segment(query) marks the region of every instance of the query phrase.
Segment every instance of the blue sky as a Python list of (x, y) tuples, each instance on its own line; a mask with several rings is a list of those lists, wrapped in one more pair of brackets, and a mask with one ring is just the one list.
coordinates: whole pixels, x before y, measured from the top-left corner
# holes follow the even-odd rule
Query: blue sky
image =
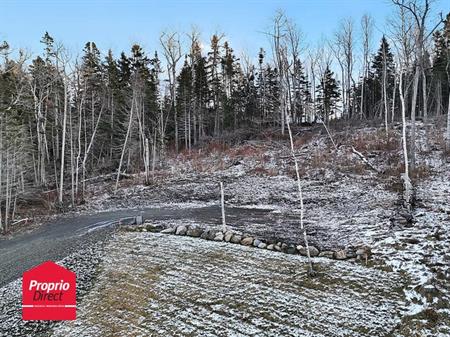
[[(26, 48), (33, 53), (40, 53), (42, 49), (40, 39), (46, 30), (58, 41), (62, 42), (75, 54), (80, 53), (85, 41), (94, 41), (103, 52), (110, 48), (117, 54), (123, 50), (128, 51), (131, 45), (136, 42), (142, 45), (149, 54), (158, 48), (158, 38), (162, 30), (169, 29), (187, 33), (194, 24), (202, 33), (202, 40), (208, 43), (210, 34), (223, 31), (235, 51), (245, 51), (254, 58), (260, 46), (268, 47), (267, 37), (261, 33), (267, 29), (276, 10), (281, 9), (294, 20), (305, 34), (310, 45), (315, 45), (323, 36), (330, 36), (343, 18), (351, 16), (358, 27), (362, 14), (368, 13), (375, 19), (376, 27), (374, 33), (377, 40), (385, 26), (385, 20), (394, 10), (389, 0), (237, 0), (185, 0), (148, 1), (137, 0), (0, 0), (0, 40), (6, 40), (15, 48)], [(449, 10), (446, 0), (439, 0), (435, 7), (435, 12)]]

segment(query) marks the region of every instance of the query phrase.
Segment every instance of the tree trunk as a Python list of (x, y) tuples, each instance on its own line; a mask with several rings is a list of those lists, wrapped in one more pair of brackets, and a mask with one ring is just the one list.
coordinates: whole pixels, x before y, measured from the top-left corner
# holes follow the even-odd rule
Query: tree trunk
[(414, 171), (416, 166), (416, 157), (415, 159), (416, 145), (415, 143), (416, 139), (416, 110), (418, 90), (420, 70), (418, 62), (415, 67), (414, 82), (413, 87), (413, 91), (411, 107), (411, 124), (410, 147), (411, 170)]
[(422, 87), (423, 105), (423, 117), (424, 121), (426, 121), (428, 117), (428, 113), (427, 96), (427, 80), (425, 70), (422, 70)]
[(449, 96), (448, 102), (447, 117), (447, 140), (446, 142), (447, 146), (447, 150), (449, 150), (450, 148), (450, 94)]
[(304, 207), (303, 198), (299, 168), (294, 146), (293, 138), (290, 126), (289, 116), (286, 115), (285, 119), (290, 141), (290, 146), (291, 152), (294, 162), (296, 174), (298, 191), (300, 202), (300, 226), (303, 233), (304, 240), (306, 248), (309, 266), (309, 272), (308, 274), (312, 276), (314, 272), (310, 252), (307, 235), (303, 220), (304, 214)]
[(61, 157), (60, 178), (60, 184), (59, 203), (62, 204), (63, 200), (64, 177), (65, 151), (66, 126), (67, 119), (68, 101), (68, 90), (67, 85), (68, 87), (67, 78), (64, 82), (64, 104), (63, 129), (61, 149)]
[(405, 170), (401, 178), (402, 178), (404, 185), (404, 199), (406, 208), (410, 211), (411, 209), (412, 185), (409, 176), (409, 167), (407, 147), (406, 126), (406, 110), (404, 94), (403, 89), (403, 71), (400, 72), (399, 87), (400, 99), (401, 103), (402, 123), (402, 139), (404, 162)]
[(221, 204), (222, 222), (223, 230), (225, 231), (227, 227), (226, 224), (225, 212), (224, 199), (224, 192), (223, 183), (221, 180), (220, 184), (221, 196)]
[(114, 192), (116, 193), (118, 188), (119, 181), (121, 173), (121, 169), (123, 161), (127, 143), (129, 137), (132, 124), (133, 120), (133, 115), (135, 99), (133, 94), (132, 102), (130, 110), (130, 116), (126, 135), (120, 158), (118, 170)]

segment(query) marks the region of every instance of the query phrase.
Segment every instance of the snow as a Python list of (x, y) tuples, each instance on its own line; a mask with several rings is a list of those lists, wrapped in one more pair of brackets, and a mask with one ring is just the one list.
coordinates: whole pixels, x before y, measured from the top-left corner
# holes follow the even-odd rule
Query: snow
[(306, 276), (306, 261), (303, 257), (283, 254), (226, 243), (218, 243), (192, 238), (149, 233), (135, 233), (123, 232), (116, 236), (106, 249), (108, 253), (100, 267), (101, 271), (95, 286), (79, 306), (77, 322), (61, 322), (54, 328), (52, 336), (85, 336), (113, 334), (120, 330), (122, 336), (174, 335), (199, 334), (206, 336), (229, 335), (244, 336), (265, 335), (270, 336), (288, 335), (305, 336), (385, 336), (398, 324), (401, 315), (402, 299), (398, 288), (404, 281), (399, 274), (366, 268), (358, 264), (320, 259), (313, 261), (320, 273), (319, 278), (311, 279)]
[[(71, 336), (114, 335), (116, 331), (123, 330), (123, 336), (171, 335), (196, 334), (201, 330), (205, 336), (226, 335), (377, 336), (450, 336), (450, 164), (443, 159), (442, 152), (429, 135), (438, 132), (418, 123), (418, 164), (430, 170), (429, 176), (415, 181), (418, 202), (414, 212), (415, 223), (404, 224), (395, 220), (400, 194), (392, 185), (399, 180), (398, 175), (376, 174), (369, 170), (343, 147), (333, 152), (325, 135), (316, 135), (298, 151), (305, 204), (305, 223), (310, 242), (323, 250), (333, 250), (363, 244), (371, 246), (373, 255), (368, 266), (352, 261), (345, 262), (322, 259), (314, 260), (323, 275), (313, 282), (305, 277), (305, 263), (304, 258), (228, 244), (146, 233), (119, 233), (110, 244), (101, 263), (101, 271), (93, 288), (84, 298), (80, 306), (80, 321), (57, 324), (54, 336)], [(258, 237), (299, 244), (303, 243), (299, 226), (299, 207), (288, 147), (276, 142), (252, 142), (256, 155), (237, 155), (239, 149), (169, 159), (170, 170), (159, 172), (162, 178), (147, 186), (124, 180), (116, 195), (104, 191), (111, 187), (106, 184), (89, 186), (91, 197), (80, 212), (95, 212), (114, 209), (142, 209), (146, 207), (164, 207), (182, 210), (187, 208), (218, 207), (220, 194), (218, 181), (224, 181), (228, 225)], [(391, 169), (401, 160), (400, 151), (378, 149), (378, 128), (367, 128), (350, 132), (331, 131), (337, 142), (350, 142), (359, 137), (370, 139), (375, 143), (362, 143), (362, 149), (357, 147), (379, 171)], [(190, 225), (214, 225), (220, 223), (220, 218), (198, 221), (183, 219), (151, 221), (165, 226)], [(124, 294), (131, 297), (121, 307), (119, 298)], [(0, 315), (7, 317), (12, 313), (3, 305)], [(10, 285), (9, 292), (19, 286), (17, 282)], [(354, 168), (362, 165), (362, 172)]]

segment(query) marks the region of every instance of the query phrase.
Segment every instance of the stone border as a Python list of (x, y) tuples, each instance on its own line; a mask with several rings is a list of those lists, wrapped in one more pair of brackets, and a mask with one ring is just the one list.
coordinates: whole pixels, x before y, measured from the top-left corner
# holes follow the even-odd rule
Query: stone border
[[(246, 246), (269, 250), (289, 254), (295, 254), (303, 256), (307, 256), (306, 248), (302, 245), (288, 244), (281, 241), (275, 241), (275, 243), (271, 243), (267, 240), (253, 237), (253, 236), (229, 228), (225, 230), (220, 229), (216, 227), (203, 227), (195, 225), (180, 225), (172, 227), (166, 227), (161, 224), (154, 224), (146, 222), (141, 225), (133, 225), (123, 226), (126, 231), (151, 232), (158, 232), (164, 234), (193, 237), (212, 241), (239, 244)], [(347, 247), (348, 248), (333, 251), (331, 250), (325, 250), (321, 251), (315, 246), (309, 245), (310, 257), (321, 257), (338, 260), (344, 260), (353, 259), (367, 261), (371, 255), (371, 250), (369, 246)]]

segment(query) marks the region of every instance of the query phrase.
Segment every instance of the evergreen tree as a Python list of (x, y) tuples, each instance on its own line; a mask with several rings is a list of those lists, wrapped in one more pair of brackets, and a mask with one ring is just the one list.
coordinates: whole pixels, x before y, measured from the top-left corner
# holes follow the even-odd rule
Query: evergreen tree
[(379, 49), (374, 57), (369, 73), (369, 77), (367, 81), (368, 93), (370, 95), (367, 99), (369, 103), (368, 106), (373, 108), (371, 112), (369, 108), (367, 111), (369, 115), (372, 111), (372, 115), (366, 117), (376, 117), (376, 110), (381, 111), (383, 110), (383, 93), (384, 67), (386, 67), (386, 89), (387, 93), (391, 93), (393, 88), (395, 77), (395, 71), (394, 58), (388, 42), (384, 35), (381, 40)]
[(334, 77), (334, 73), (327, 66), (320, 83), (317, 87), (318, 92), (317, 96), (318, 110), (321, 114), (324, 121), (327, 123), (332, 115), (336, 117), (336, 106), (337, 100), (340, 96), (338, 84)]
[(450, 93), (450, 12), (444, 21), (444, 26), (441, 30), (437, 30), (434, 34), (434, 54), (432, 60), (432, 71), (433, 81), (432, 83), (433, 87), (432, 89), (435, 93), (435, 110), (438, 115), (447, 110), (448, 103), (448, 99), (446, 99)]

